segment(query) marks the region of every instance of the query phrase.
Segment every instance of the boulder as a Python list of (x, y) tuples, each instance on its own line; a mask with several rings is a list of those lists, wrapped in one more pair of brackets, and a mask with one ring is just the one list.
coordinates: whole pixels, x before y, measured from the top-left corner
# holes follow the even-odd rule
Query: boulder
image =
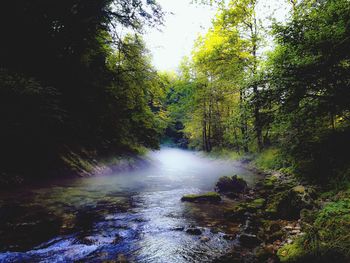
[(235, 240), (236, 236), (235, 234), (226, 234), (222, 237), (226, 240), (231, 240), (229, 241)]
[(199, 194), (194, 194), (184, 195), (181, 199), (181, 201), (186, 202), (220, 202), (221, 200), (221, 198), (219, 194), (215, 192), (207, 192), (209, 193)]
[(244, 192), (248, 189), (247, 183), (241, 178), (236, 175), (232, 176), (225, 176), (220, 178), (216, 185), (216, 191), (220, 193), (229, 194), (243, 193)]
[(245, 247), (250, 248), (254, 248), (258, 246), (261, 242), (257, 236), (256, 235), (248, 234), (241, 234), (239, 237), (239, 241), (242, 246)]
[(187, 233), (191, 235), (201, 235), (202, 233), (202, 231), (198, 228), (189, 228), (186, 230), (186, 234)]
[(301, 186), (297, 186), (289, 190), (284, 191), (276, 194), (270, 199), (265, 210), (268, 215), (272, 218), (279, 218), (289, 220), (295, 220), (300, 218), (300, 213), (302, 209), (308, 208), (312, 207), (312, 200), (308, 194), (305, 190), (305, 188)]
[(210, 239), (210, 238), (206, 236), (202, 237), (201, 237), (200, 241), (203, 243), (205, 243), (211, 240)]
[(224, 216), (229, 219), (235, 222), (242, 222), (246, 219), (247, 209), (245, 205), (243, 204), (238, 204), (233, 207), (234, 208), (228, 209), (224, 212)]

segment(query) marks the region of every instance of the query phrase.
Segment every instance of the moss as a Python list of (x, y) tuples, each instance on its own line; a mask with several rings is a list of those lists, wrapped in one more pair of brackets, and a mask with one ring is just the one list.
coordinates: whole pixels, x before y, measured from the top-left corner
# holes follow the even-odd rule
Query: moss
[(223, 193), (232, 193), (236, 194), (237, 193), (241, 193), (245, 192), (248, 188), (248, 186), (245, 180), (239, 176), (235, 175), (233, 176), (228, 176), (220, 177), (215, 187), (218, 192)]
[(274, 187), (276, 184), (278, 180), (279, 179), (275, 176), (268, 176), (270, 177), (266, 177), (263, 182), (263, 186), (266, 188), (270, 189)]
[(254, 200), (248, 204), (248, 207), (256, 209), (259, 209), (263, 207), (266, 201), (264, 198), (259, 198)]
[(76, 153), (75, 153), (71, 151), (60, 157), (62, 160), (69, 169), (77, 173), (89, 173), (93, 171), (94, 167), (94, 166), (91, 162), (86, 159), (85, 159)]
[(301, 194), (305, 194), (306, 190), (304, 186), (300, 185), (299, 185), (293, 188), (294, 193), (295, 192)]
[(335, 201), (328, 204), (318, 212), (309, 211), (308, 220), (314, 222), (308, 222), (304, 227), (305, 235), (302, 236), (296, 239), (292, 244), (283, 246), (278, 252), (278, 255), (282, 263), (283, 262), (350, 262), (350, 199), (344, 199)]
[(245, 216), (244, 216), (245, 214), (248, 210), (246, 204), (247, 203), (238, 203), (233, 207), (229, 209), (226, 210), (225, 215), (225, 216), (231, 220), (232, 220), (236, 222), (240, 222), (244, 220)]
[(277, 255), (280, 261), (283, 262), (296, 262), (300, 261), (301, 258), (305, 256), (304, 250), (302, 246), (301, 245), (299, 240), (297, 240), (291, 244), (287, 244), (282, 247), (277, 251)]
[(314, 223), (308, 231), (304, 241), (309, 245), (309, 249), (313, 251), (317, 254), (323, 255), (331, 253), (341, 255), (350, 260), (350, 199), (346, 199), (330, 203), (323, 208), (317, 215)]
[(217, 202), (221, 201), (221, 198), (219, 194), (215, 192), (207, 192), (209, 193), (198, 194), (194, 194), (184, 195), (181, 199), (181, 201), (186, 202)]
[(279, 211), (279, 205), (284, 198), (285, 200), (286, 192), (281, 192), (272, 196), (269, 200), (266, 206), (265, 213), (272, 218), (276, 217)]

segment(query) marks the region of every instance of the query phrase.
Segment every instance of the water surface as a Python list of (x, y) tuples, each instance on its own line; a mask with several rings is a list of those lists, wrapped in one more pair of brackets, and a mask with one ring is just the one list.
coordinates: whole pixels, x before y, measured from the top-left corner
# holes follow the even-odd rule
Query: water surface
[[(131, 171), (119, 172), (112, 175), (76, 179), (40, 187), (34, 187), (9, 193), (0, 193), (0, 262), (100, 262), (127, 259), (132, 262), (177, 262), (210, 262), (226, 252), (235, 241), (227, 239), (227, 235), (236, 231), (237, 225), (227, 222), (223, 216), (224, 210), (232, 205), (232, 201), (225, 199), (220, 205), (183, 203), (179, 200), (185, 194), (212, 191), (219, 176), (239, 174), (251, 185), (257, 177), (234, 161), (208, 158), (200, 153), (171, 148), (165, 148), (159, 151), (151, 152), (147, 155), (148, 165)], [(201, 230), (202, 235), (190, 235), (185, 230), (196, 227)]]

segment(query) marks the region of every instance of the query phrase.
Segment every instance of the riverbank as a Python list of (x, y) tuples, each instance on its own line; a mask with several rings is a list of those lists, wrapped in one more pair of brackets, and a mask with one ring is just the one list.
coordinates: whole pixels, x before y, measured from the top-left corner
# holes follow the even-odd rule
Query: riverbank
[(45, 174), (41, 174), (40, 169), (37, 175), (21, 173), (5, 172), (0, 173), (0, 189), (15, 188), (28, 185), (40, 183), (49, 183), (53, 180), (61, 180), (78, 177), (88, 177), (105, 175), (141, 168), (148, 165), (146, 154), (148, 150), (145, 148), (140, 147), (133, 150), (118, 152), (114, 154), (101, 154), (96, 152), (96, 151), (83, 149), (73, 150), (69, 148), (65, 148), (59, 155), (59, 160), (53, 164), (51, 170), (46, 172)]
[[(240, 228), (236, 235), (237, 243), (233, 248), (231, 252), (214, 262), (220, 263), (233, 262), (291, 262), (295, 263), (312, 262), (350, 262), (350, 220), (350, 186), (344, 182), (339, 187), (311, 184), (291, 174), (289, 169), (283, 168), (278, 171), (265, 168), (272, 167), (276, 163), (274, 149), (262, 155), (253, 157), (246, 157), (238, 156), (242, 160), (245, 166), (264, 177), (256, 185), (244, 194), (238, 195), (235, 199), (236, 203), (225, 215), (227, 220), (240, 222)], [(227, 157), (237, 159), (238, 154), (228, 154), (224, 152)], [(214, 158), (224, 155), (222, 152), (211, 154)]]

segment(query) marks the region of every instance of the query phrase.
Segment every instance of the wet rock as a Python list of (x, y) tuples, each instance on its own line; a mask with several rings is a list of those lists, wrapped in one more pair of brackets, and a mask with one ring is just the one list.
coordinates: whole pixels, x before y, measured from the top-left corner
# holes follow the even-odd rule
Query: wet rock
[(86, 237), (84, 237), (81, 239), (81, 243), (85, 245), (93, 245), (96, 241), (94, 237), (88, 236)]
[(268, 189), (272, 189), (273, 188), (277, 185), (278, 177), (276, 176), (268, 176), (270, 177), (266, 177), (263, 182), (263, 187)]
[(236, 237), (236, 235), (230, 234), (226, 234), (222, 237), (226, 240), (230, 240), (231, 241), (235, 239)]
[(229, 176), (225, 176), (220, 178), (216, 185), (216, 190), (220, 193), (228, 194), (232, 193), (234, 194), (241, 193), (245, 192), (248, 188), (247, 183), (241, 178), (236, 175), (230, 177)]
[(224, 216), (229, 219), (236, 222), (243, 222), (247, 216), (247, 214), (246, 216), (247, 210), (245, 206), (241, 204), (239, 204), (233, 207), (234, 208), (229, 209), (224, 212)]
[(271, 243), (275, 242), (276, 240), (280, 240), (284, 238), (285, 234), (284, 232), (280, 230), (281, 231), (274, 232), (269, 235), (267, 241)]
[(256, 235), (250, 234), (241, 234), (239, 237), (239, 242), (240, 242), (242, 246), (249, 248), (253, 248), (259, 245), (261, 242)]
[(182, 202), (210, 202), (214, 203), (222, 201), (221, 200), (221, 198), (219, 194), (214, 192), (207, 192), (209, 193), (200, 194), (196, 194), (184, 195), (181, 199)]
[(174, 231), (184, 231), (184, 227), (175, 227), (170, 230)]
[(281, 225), (277, 222), (272, 222), (274, 223), (271, 223), (268, 229), (270, 233), (273, 233), (281, 230), (282, 229)]
[(203, 237), (201, 237), (200, 241), (203, 243), (210, 241), (210, 238), (205, 236)]
[(242, 258), (241, 253), (232, 251), (232, 252), (221, 257), (213, 261), (215, 263), (240, 263), (242, 262)]
[(261, 209), (264, 205), (266, 201), (264, 198), (259, 198), (257, 199), (250, 201), (252, 202), (247, 203), (246, 208), (247, 206), (248, 211), (256, 211), (257, 209)]
[(119, 254), (117, 259), (117, 263), (127, 263), (128, 262), (125, 256), (126, 255), (120, 254)]
[(289, 190), (283, 191), (276, 194), (271, 198), (268, 203), (265, 211), (270, 218), (279, 218), (289, 220), (295, 220), (300, 218), (300, 214), (301, 210), (305, 208), (310, 207), (311, 203), (310, 199), (306, 196), (308, 196), (303, 187), (298, 187), (293, 188)]
[(264, 249), (267, 253), (271, 254), (275, 254), (274, 253), (276, 250), (277, 249), (273, 246), (275, 245), (269, 244), (265, 246)]
[(186, 234), (187, 233), (191, 235), (201, 235), (202, 233), (202, 231), (200, 229), (196, 228), (189, 228), (186, 230)]
[(271, 255), (272, 254), (268, 252), (263, 248), (259, 248), (256, 252), (255, 254), (258, 261), (259, 262), (266, 262)]
[(115, 244), (119, 244), (123, 239), (123, 237), (119, 235), (116, 235), (112, 243)]
[(256, 233), (258, 232), (261, 225), (260, 221), (254, 218), (251, 218), (247, 220), (244, 228), (244, 232), (249, 233)]
[(210, 232), (214, 234), (218, 234), (219, 233), (219, 229), (217, 228), (212, 228), (211, 227)]
[(40, 244), (49, 240), (59, 234), (62, 223), (61, 219), (52, 213), (42, 207), (36, 206), (22, 206), (13, 204), (15, 205), (7, 205), (0, 208), (0, 250), (5, 251), (26, 251)]
[(292, 235), (297, 235), (301, 233), (302, 232), (298, 229), (294, 229), (289, 233)]

